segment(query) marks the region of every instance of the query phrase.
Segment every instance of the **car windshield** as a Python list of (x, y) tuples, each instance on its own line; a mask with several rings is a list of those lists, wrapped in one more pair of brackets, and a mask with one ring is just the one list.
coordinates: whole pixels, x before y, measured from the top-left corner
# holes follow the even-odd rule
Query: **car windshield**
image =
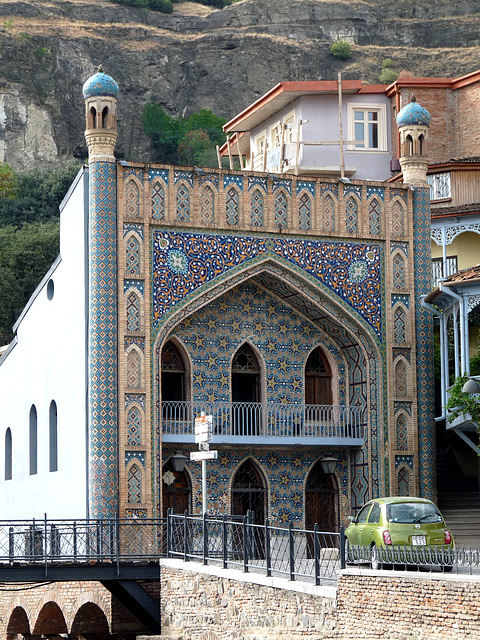
[(442, 521), (442, 517), (434, 504), (428, 503), (396, 503), (387, 505), (387, 519), (389, 522), (408, 523), (436, 523)]

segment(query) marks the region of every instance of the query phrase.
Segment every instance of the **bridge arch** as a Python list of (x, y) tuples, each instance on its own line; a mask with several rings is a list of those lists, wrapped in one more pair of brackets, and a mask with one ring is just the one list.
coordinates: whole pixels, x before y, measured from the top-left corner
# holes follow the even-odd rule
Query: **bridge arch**
[(6, 636), (7, 640), (12, 640), (17, 635), (27, 636), (31, 634), (30, 629), (30, 623), (26, 610), (21, 606), (15, 606), (9, 617), (6, 629)]
[(100, 606), (92, 602), (87, 602), (80, 607), (77, 611), (71, 627), (70, 635), (77, 636), (81, 635), (98, 640), (102, 640), (110, 636), (110, 630), (107, 618)]
[(61, 608), (57, 602), (51, 600), (43, 604), (37, 616), (32, 635), (45, 636), (64, 634), (68, 632), (67, 626), (64, 615)]

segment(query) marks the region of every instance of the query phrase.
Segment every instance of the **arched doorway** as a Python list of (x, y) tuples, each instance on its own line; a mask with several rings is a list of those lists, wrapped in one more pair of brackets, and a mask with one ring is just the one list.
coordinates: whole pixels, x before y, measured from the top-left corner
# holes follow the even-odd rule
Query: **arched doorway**
[(166, 518), (168, 509), (172, 509), (174, 513), (183, 513), (186, 511), (192, 514), (192, 490), (190, 478), (186, 471), (178, 472), (174, 471), (171, 464), (168, 462), (164, 465), (162, 476), (163, 497), (162, 510), (164, 519)]
[(162, 405), (162, 416), (164, 421), (181, 420), (187, 419), (187, 408), (185, 404), (186, 396), (186, 369), (184, 361), (178, 348), (174, 345), (172, 341), (168, 341), (164, 346), (161, 353), (161, 383)]
[(232, 486), (232, 515), (241, 516), (246, 515), (248, 511), (253, 512), (254, 524), (264, 524), (267, 515), (266, 510), (266, 485), (263, 476), (258, 468), (251, 460), (247, 460), (238, 469), (233, 479)]
[(306, 514), (306, 529), (312, 531), (316, 522), (321, 532), (338, 532), (339, 528), (339, 511), (338, 502), (339, 496), (337, 480), (334, 474), (328, 475), (324, 473), (320, 461), (317, 461), (311, 470), (307, 478), (305, 494)]
[(332, 405), (332, 377), (331, 368), (327, 359), (322, 349), (318, 347), (311, 352), (307, 360), (305, 368), (305, 404), (310, 405)]
[(231, 379), (232, 401), (234, 405), (232, 409), (232, 426), (234, 435), (260, 435), (262, 430), (261, 419), (261, 412), (259, 404), (261, 400), (261, 376), (260, 367), (253, 349), (245, 342), (237, 351), (232, 359), (231, 372)]
[[(250, 524), (264, 525), (267, 515), (266, 483), (261, 472), (252, 460), (246, 460), (238, 469), (233, 479), (232, 486), (232, 496), (231, 503), (233, 516), (241, 516), (250, 515)], [(253, 558), (265, 558), (265, 542), (264, 529), (251, 527), (249, 531), (248, 539), (249, 551)], [(233, 537), (233, 551), (240, 551), (243, 547), (243, 530), (240, 524)]]

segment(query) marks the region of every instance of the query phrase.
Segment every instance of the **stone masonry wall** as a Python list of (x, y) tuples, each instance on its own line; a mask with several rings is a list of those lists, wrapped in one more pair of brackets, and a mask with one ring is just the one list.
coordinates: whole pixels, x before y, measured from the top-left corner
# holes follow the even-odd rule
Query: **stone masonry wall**
[(441, 640), (477, 640), (480, 636), (480, 576), (431, 573), (387, 572), (353, 568), (344, 570), (339, 576), (338, 587), (320, 587), (250, 574), (247, 583), (245, 574), (197, 565), (186, 566), (178, 560), (162, 561), (161, 576), (162, 600), (162, 640), (277, 640), (283, 639), (342, 640)]
[[(298, 592), (255, 583), (199, 572), (199, 564), (192, 567), (193, 571), (175, 568), (175, 561), (169, 561), (169, 566), (161, 566), (162, 639), (215, 640), (286, 640), (329, 639), (334, 637), (336, 624), (334, 589), (326, 589), (330, 596), (312, 595), (316, 588), (320, 594), (322, 588), (309, 585), (311, 591), (302, 593), (302, 585), (298, 585)], [(226, 576), (241, 572), (223, 571)], [(275, 583), (272, 579), (264, 578), (265, 582)], [(257, 575), (255, 579), (260, 583), (262, 577)], [(289, 586), (288, 581), (281, 580)]]
[(425, 573), (375, 572), (354, 570), (345, 570), (338, 580), (337, 602), (338, 610), (338, 639), (350, 638), (372, 640), (379, 638), (386, 640), (471, 640), (480, 638), (480, 576), (445, 575), (438, 573)]

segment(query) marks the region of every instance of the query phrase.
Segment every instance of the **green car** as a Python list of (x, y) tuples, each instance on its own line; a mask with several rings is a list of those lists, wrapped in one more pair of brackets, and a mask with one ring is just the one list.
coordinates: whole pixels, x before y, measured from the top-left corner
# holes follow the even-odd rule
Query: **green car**
[(454, 540), (440, 512), (434, 503), (425, 499), (413, 497), (385, 497), (372, 500), (365, 504), (356, 516), (348, 518), (351, 523), (345, 531), (347, 554), (347, 562), (369, 562), (373, 569), (381, 568), (382, 562), (402, 562), (402, 557), (406, 563), (423, 564), (429, 553), (447, 570), (451, 569), (451, 556), (448, 552), (454, 548)]

